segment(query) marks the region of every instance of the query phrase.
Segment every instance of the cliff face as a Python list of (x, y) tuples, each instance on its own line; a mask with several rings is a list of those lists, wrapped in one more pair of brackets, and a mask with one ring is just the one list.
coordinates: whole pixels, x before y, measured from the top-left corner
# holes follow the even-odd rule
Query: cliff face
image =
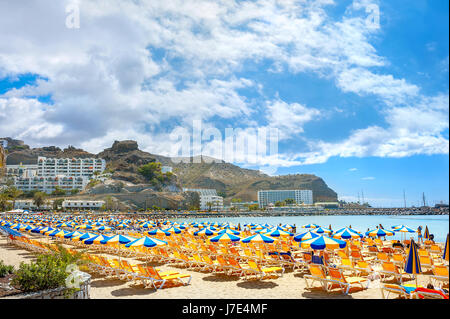
[(130, 182), (134, 184), (146, 184), (145, 179), (137, 171), (140, 166), (148, 163), (157, 161), (172, 167), (177, 177), (176, 185), (180, 187), (201, 188), (214, 188), (227, 199), (239, 198), (245, 201), (252, 201), (257, 200), (257, 191), (269, 189), (312, 189), (314, 196), (314, 201), (337, 201), (337, 194), (318, 176), (307, 174), (301, 174), (278, 176), (269, 176), (256, 170), (245, 169), (229, 163), (221, 162), (212, 163), (206, 160), (199, 163), (176, 163), (171, 158), (140, 151), (136, 141), (115, 141), (111, 147), (96, 155), (71, 147), (62, 150), (55, 146), (31, 149), (24, 144), (18, 149), (10, 149), (7, 160), (7, 164), (36, 163), (37, 156), (58, 157), (96, 157), (105, 159), (107, 163), (107, 168), (114, 172), (112, 178), (116, 180)]

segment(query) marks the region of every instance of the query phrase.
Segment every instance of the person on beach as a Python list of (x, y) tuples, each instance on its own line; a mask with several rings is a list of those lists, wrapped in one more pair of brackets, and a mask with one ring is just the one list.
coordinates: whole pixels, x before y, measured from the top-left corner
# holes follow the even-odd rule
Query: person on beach
[(394, 248), (404, 248), (404, 245), (398, 240), (392, 245), (393, 247)]
[(418, 242), (422, 244), (423, 244), (423, 237), (421, 232), (422, 228), (420, 225), (417, 230), (418, 236)]
[(430, 234), (429, 239), (432, 243), (433, 245), (435, 243), (434, 238), (434, 234)]

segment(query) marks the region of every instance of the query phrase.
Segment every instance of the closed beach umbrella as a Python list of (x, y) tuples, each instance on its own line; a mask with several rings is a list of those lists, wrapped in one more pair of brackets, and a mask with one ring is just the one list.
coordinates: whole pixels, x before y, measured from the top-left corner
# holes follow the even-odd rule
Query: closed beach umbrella
[(395, 232), (386, 229), (382, 229), (378, 228), (379, 229), (370, 230), (365, 233), (366, 236), (374, 237), (378, 237), (391, 236), (395, 235)]
[(310, 231), (296, 235), (293, 237), (294, 241), (299, 242), (310, 239), (319, 237), (320, 235), (311, 231)]
[(445, 245), (444, 251), (443, 258), (445, 261), (449, 261), (449, 234), (447, 234), (447, 239)]
[(135, 240), (125, 245), (125, 247), (129, 248), (130, 247), (137, 247), (141, 246), (150, 247), (160, 246), (167, 245), (167, 242), (153, 238), (147, 237), (147, 236)]
[(314, 249), (315, 250), (332, 249), (345, 248), (347, 243), (345, 241), (333, 238), (322, 236), (318, 236), (320, 237), (310, 239), (305, 241), (301, 242), (301, 247), (305, 249), (310, 248)]
[(342, 229), (333, 234), (334, 239), (335, 238), (342, 239), (350, 239), (361, 238), (364, 236), (352, 229), (348, 228), (343, 228), (345, 229)]
[(236, 242), (240, 240), (241, 238), (232, 234), (226, 233), (222, 233), (217, 236), (209, 238), (211, 242)]
[(416, 275), (422, 272), (421, 270), (421, 266), (419, 257), (415, 243), (413, 239), (412, 238), (410, 245), (408, 256), (405, 265), (404, 271), (407, 273), (412, 274), (415, 276), (416, 282), (416, 287), (417, 285), (417, 277)]
[(429, 240), (430, 235), (429, 237), (429, 231), (427, 225), (424, 232), (424, 238), (427, 240)]
[(275, 240), (273, 238), (266, 236), (262, 234), (255, 234), (257, 235), (250, 236), (241, 240), (245, 243), (251, 243), (249, 242), (256, 243), (273, 243)]

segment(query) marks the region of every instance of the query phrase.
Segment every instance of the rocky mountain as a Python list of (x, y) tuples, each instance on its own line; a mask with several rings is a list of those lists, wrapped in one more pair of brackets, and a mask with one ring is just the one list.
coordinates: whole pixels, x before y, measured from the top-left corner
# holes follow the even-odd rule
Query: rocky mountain
[(221, 161), (212, 162), (210, 157), (201, 157), (177, 159), (153, 154), (140, 150), (136, 141), (127, 140), (125, 141), (115, 141), (111, 148), (106, 149), (98, 154), (91, 154), (83, 150), (70, 147), (63, 149), (54, 146), (32, 149), (20, 141), (16, 141), (14, 145), (21, 145), (18, 149), (14, 147), (8, 150), (7, 164), (13, 165), (22, 162), (23, 164), (36, 163), (37, 156), (58, 157), (96, 157), (105, 159), (107, 163), (107, 169), (113, 173), (112, 179), (138, 184), (142, 184), (147, 181), (136, 171), (140, 166), (155, 161), (160, 162), (164, 165), (171, 166), (177, 177), (177, 185), (184, 187), (196, 188), (214, 188), (227, 199), (238, 198), (244, 201), (252, 201), (257, 200), (257, 191), (268, 189), (309, 189), (313, 190), (314, 201), (337, 201), (337, 195), (321, 178), (310, 174), (299, 174), (279, 176), (269, 176), (256, 170), (245, 169), (235, 165)]

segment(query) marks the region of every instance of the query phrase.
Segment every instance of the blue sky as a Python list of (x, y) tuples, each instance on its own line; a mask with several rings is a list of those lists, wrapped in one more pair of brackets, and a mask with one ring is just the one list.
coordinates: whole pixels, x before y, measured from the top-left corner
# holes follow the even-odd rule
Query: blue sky
[[(448, 1), (394, 1), (362, 0), (331, 1), (256, 0), (219, 2), (170, 0), (164, 2), (120, 1), (107, 5), (101, 1), (79, 1), (75, 11), (65, 10), (73, 1), (11, 1), (0, 3), (0, 135), (22, 139), (31, 146), (54, 145), (74, 145), (95, 153), (110, 146), (114, 140), (135, 139), (145, 151), (170, 156), (178, 154), (171, 134), (180, 130), (192, 131), (194, 120), (201, 120), (203, 128), (217, 128), (223, 136), (226, 127), (241, 130), (239, 136), (252, 138), (254, 130), (265, 129), (278, 131), (278, 155), (254, 158), (243, 149), (234, 151), (245, 158), (234, 163), (276, 174), (312, 173), (322, 177), (341, 199), (356, 200), (360, 193), (374, 206), (403, 206), (403, 189), (406, 193), (407, 205), (417, 205), (424, 191), (430, 204), (448, 200), (449, 189), (448, 128), (449, 64)], [(223, 144), (215, 139), (203, 142), (202, 154), (214, 156)], [(373, 14), (379, 11), (379, 24), (373, 24)], [(79, 25), (73, 20), (79, 13)]]

